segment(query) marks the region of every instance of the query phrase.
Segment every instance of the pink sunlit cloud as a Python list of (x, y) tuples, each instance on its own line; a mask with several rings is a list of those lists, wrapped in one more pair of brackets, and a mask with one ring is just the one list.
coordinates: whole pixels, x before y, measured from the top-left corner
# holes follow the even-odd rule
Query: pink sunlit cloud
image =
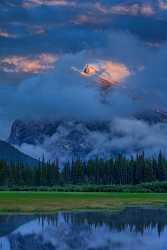
[(153, 8), (150, 4), (137, 4), (139, 3), (133, 4), (120, 4), (109, 7), (106, 7), (99, 3), (98, 2), (95, 6), (97, 11), (98, 11), (104, 14), (114, 14), (123, 15), (142, 16), (151, 16), (155, 14), (155, 12)]
[(44, 26), (40, 25), (35, 25), (31, 26), (27, 26), (27, 29), (30, 33), (35, 34), (42, 34), (46, 32), (46, 28)]
[(167, 10), (167, 1), (163, 0), (159, 0), (159, 7), (163, 10)]
[(34, 57), (18, 56), (14, 56), (3, 58), (0, 62), (0, 66), (4, 72), (18, 73), (22, 72), (23, 73), (37, 73), (51, 69), (54, 69), (54, 65), (58, 58), (56, 55), (49, 54), (45, 53), (43, 53), (38, 56)]
[(104, 86), (109, 86), (120, 83), (122, 81), (126, 78), (131, 75), (131, 73), (127, 66), (121, 63), (116, 63), (110, 60), (111, 61), (101, 61), (97, 63), (93, 64), (86, 64), (86, 65), (83, 70), (83, 71), (80, 72), (81, 76), (88, 77), (95, 75), (96, 79), (97, 82)]
[(73, 22), (73, 23), (78, 24), (82, 24), (93, 23), (97, 23), (98, 21), (98, 24), (101, 20), (100, 18), (97, 22), (97, 18), (96, 15), (92, 14), (88, 15), (81, 15), (76, 18)]
[(29, 8), (43, 5), (48, 6), (73, 6), (76, 4), (72, 1), (60, 0), (26, 0), (25, 2), (24, 0), (23, 7), (25, 8)]
[(0, 29), (0, 37), (3, 38), (16, 38), (16, 35), (10, 33), (5, 30)]
[(130, 76), (130, 72), (128, 68), (123, 64), (119, 63), (115, 63), (111, 61), (105, 61), (104, 63), (100, 64), (99, 68), (102, 73), (98, 76), (97, 80), (102, 84), (109, 85), (111, 85), (119, 83), (127, 77)]

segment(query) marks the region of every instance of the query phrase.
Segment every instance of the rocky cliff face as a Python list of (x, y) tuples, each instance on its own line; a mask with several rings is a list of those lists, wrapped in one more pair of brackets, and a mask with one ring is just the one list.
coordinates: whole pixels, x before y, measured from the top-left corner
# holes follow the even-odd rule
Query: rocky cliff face
[(25, 122), (16, 120), (13, 124), (11, 129), (11, 133), (8, 140), (9, 143), (16, 145), (20, 147), (27, 145), (31, 146), (42, 147), (44, 151), (48, 156), (49, 159), (54, 159), (58, 158), (64, 161), (68, 159), (79, 157), (84, 159), (88, 158), (93, 154), (98, 154), (95, 152), (100, 145), (100, 144), (105, 138), (107, 134), (110, 134), (110, 122), (90, 122), (68, 121), (58, 121), (54, 122), (36, 121), (31, 121)]
[[(105, 158), (120, 152), (131, 155), (142, 150), (153, 152), (162, 149), (166, 149), (167, 132), (166, 118), (166, 114), (161, 112), (149, 113), (151, 114), (146, 113), (138, 114), (136, 119), (127, 119), (111, 121), (86, 122), (76, 121), (51, 121), (53, 122), (45, 121), (20, 121), (18, 120), (13, 123), (8, 141), (10, 143), (16, 145), (25, 153), (37, 158), (38, 159), (44, 154), (47, 159), (58, 159), (63, 162), (64, 162), (73, 158), (89, 159), (97, 156)], [(159, 139), (157, 142), (156, 134), (159, 134)]]
[(29, 121), (27, 122), (19, 120), (16, 120), (12, 125), (11, 130), (10, 137), (9, 135), (8, 141), (9, 143), (17, 145), (20, 145), (24, 143), (36, 145), (36, 144), (43, 143), (45, 137), (49, 137), (53, 135), (56, 131), (58, 126), (59, 126), (60, 122), (56, 122), (38, 121)]
[(20, 145), (24, 143), (29, 144), (37, 145), (38, 144), (42, 144), (47, 137), (51, 137), (55, 134), (57, 133), (67, 135), (67, 131), (69, 132), (67, 137), (69, 138), (67, 139), (74, 141), (78, 143), (83, 139), (82, 136), (87, 135), (89, 131), (90, 132), (109, 132), (110, 128), (110, 123), (108, 122), (90, 122), (68, 121), (53, 121), (55, 122), (47, 121), (26, 121), (16, 120), (12, 125), (10, 135), (8, 139), (8, 142), (15, 145)]

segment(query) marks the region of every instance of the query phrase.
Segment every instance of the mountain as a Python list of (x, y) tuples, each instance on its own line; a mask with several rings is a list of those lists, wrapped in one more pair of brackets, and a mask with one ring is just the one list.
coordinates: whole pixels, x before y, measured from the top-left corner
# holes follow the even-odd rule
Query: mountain
[[(154, 112), (147, 112), (137, 115), (131, 119), (118, 120), (112, 121), (91, 121), (87, 122), (81, 121), (44, 121), (40, 120), (36, 121), (25, 121), (17, 120), (13, 123), (8, 141), (11, 144), (15, 145), (26, 154), (29, 154), (33, 157), (41, 157), (43, 153), (46, 159), (52, 160), (59, 159), (62, 163), (68, 160), (79, 158), (86, 160), (94, 158), (98, 155), (99, 157), (106, 158), (111, 155), (115, 155), (121, 152), (128, 155), (144, 150), (148, 152), (154, 153), (158, 150), (166, 148), (166, 131), (167, 113), (160, 111)], [(159, 130), (158, 124), (164, 123), (162, 130)], [(162, 139), (158, 141), (156, 137), (157, 132)]]
[(27, 155), (21, 152), (13, 146), (12, 146), (8, 143), (4, 141), (0, 140), (0, 160), (3, 160), (9, 162), (15, 163), (19, 162), (24, 164), (25, 165), (29, 166), (33, 166), (37, 165), (38, 161)]
[(20, 145), (24, 143), (34, 145), (43, 143), (45, 137), (49, 137), (53, 135), (56, 131), (61, 122), (59, 121), (52, 122), (50, 121), (27, 121), (17, 120), (13, 122), (11, 129), (10, 135), (8, 139), (9, 144)]
[(9, 214), (5, 214), (7, 215), (1, 215), (0, 218), (0, 226), (1, 224), (0, 237), (6, 236), (4, 235), (9, 234), (11, 233), (21, 226), (31, 221), (32, 220), (37, 218), (38, 217), (32, 214), (32, 215), (15, 214), (11, 215)]
[(109, 128), (110, 122), (94, 121), (87, 122), (73, 121), (53, 121), (35, 120), (27, 121), (17, 120), (13, 122), (8, 140), (10, 144), (18, 145), (18, 146), (24, 143), (29, 144), (35, 145), (42, 144), (47, 137), (52, 137), (56, 132), (61, 133), (61, 129), (63, 130), (66, 135), (65, 130), (70, 130), (71, 132), (69, 136), (72, 139), (77, 139), (77, 133), (78, 135), (78, 140), (79, 138), (79, 130), (81, 134), (85, 132), (88, 130), (91, 132), (98, 132), (96, 131), (105, 132), (109, 132)]
[(103, 154), (107, 155), (108, 153), (107, 148), (104, 153), (104, 151), (100, 152), (100, 143), (102, 143), (106, 136), (110, 134), (110, 122), (92, 122), (70, 121), (57, 121), (53, 122), (45, 121), (22, 121), (18, 120), (13, 123), (8, 141), (10, 143), (19, 146), (22, 150), (25, 145), (31, 145), (36, 146), (36, 151), (39, 150), (39, 146), (43, 150), (44, 154), (47, 159), (54, 159), (59, 158), (59, 160), (64, 162), (69, 159), (76, 158), (88, 159), (98, 154)]

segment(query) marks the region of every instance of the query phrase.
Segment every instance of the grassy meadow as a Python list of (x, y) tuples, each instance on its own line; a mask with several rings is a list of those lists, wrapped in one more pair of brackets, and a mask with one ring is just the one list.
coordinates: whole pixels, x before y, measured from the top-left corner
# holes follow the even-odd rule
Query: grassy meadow
[(120, 209), (127, 206), (142, 205), (163, 205), (167, 204), (167, 194), (147, 193), (125, 193), (89, 192), (86, 193), (82, 192), (28, 192), (17, 192), (11, 191), (7, 192), (0, 191), (0, 212), (23, 212), (27, 213), (36, 212), (54, 212), (60, 210), (85, 209), (114, 209), (112, 210)]

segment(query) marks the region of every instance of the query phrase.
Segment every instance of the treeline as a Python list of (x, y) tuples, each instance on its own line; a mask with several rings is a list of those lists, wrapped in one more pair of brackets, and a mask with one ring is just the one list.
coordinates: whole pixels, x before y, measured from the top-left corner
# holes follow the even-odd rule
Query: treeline
[(51, 162), (44, 162), (46, 161), (39, 162), (39, 165), (34, 167), (27, 167), (20, 163), (15, 164), (11, 164), (1, 161), (0, 164), (0, 187), (7, 187), (18, 186), (25, 187), (23, 186), (34, 187), (46, 186), (48, 187), (68, 185), (136, 185), (141, 183), (145, 183), (159, 181), (167, 181), (167, 160), (160, 151), (158, 157), (146, 158), (144, 152), (128, 159), (120, 153), (116, 158), (111, 158), (107, 160), (97, 158), (93, 160), (86, 161), (78, 160), (65, 163), (63, 169), (59, 167), (59, 161)]
[(65, 184), (50, 186), (19, 186), (21, 185), (13, 186), (0, 186), (0, 191), (17, 191), (38, 192), (114, 192), (123, 193), (121, 192), (130, 193), (167, 193), (167, 181), (157, 181), (155, 182), (143, 183), (135, 185), (120, 185), (116, 184), (116, 185), (113, 184), (109, 185), (105, 185), (85, 184), (73, 185)]

